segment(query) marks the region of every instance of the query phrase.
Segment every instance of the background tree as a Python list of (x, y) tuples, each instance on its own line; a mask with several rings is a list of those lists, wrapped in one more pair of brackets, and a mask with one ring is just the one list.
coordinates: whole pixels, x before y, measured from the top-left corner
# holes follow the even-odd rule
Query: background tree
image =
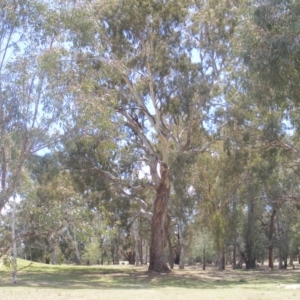
[(66, 90), (62, 82), (65, 82), (61, 66), (58, 61), (62, 54), (61, 48), (58, 44), (62, 37), (62, 29), (57, 10), (49, 6), (42, 1), (1, 1), (0, 34), (0, 119), (1, 159), (1, 178), (0, 211), (2, 210), (20, 183), (20, 178), (24, 164), (29, 156), (55, 143), (61, 136), (59, 121), (63, 120), (68, 113), (67, 97), (62, 95)]

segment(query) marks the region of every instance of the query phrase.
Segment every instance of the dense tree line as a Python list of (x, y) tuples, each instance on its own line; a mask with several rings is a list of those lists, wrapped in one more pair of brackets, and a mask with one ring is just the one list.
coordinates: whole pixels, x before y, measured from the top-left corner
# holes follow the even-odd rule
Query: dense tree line
[(19, 199), (14, 216), (15, 240), (19, 246), (19, 255), (29, 259), (57, 263), (65, 262), (88, 263), (117, 263), (124, 259), (133, 264), (149, 263), (149, 270), (161, 272), (173, 267), (174, 261), (182, 269), (186, 263), (202, 262), (204, 269), (207, 262), (217, 263), (221, 271), (228, 262), (235, 267), (255, 268), (257, 263), (267, 260), (270, 268), (274, 268), (274, 259), (278, 258), (280, 269), (299, 256), (299, 154), (300, 10), (300, 4), (293, 0), (170, 0), (166, 1), (144, 0), (50, 1), (5, 0), (0, 3), (0, 159), (1, 180), (0, 203), (0, 258), (7, 254), (13, 243), (11, 236), (12, 196)]

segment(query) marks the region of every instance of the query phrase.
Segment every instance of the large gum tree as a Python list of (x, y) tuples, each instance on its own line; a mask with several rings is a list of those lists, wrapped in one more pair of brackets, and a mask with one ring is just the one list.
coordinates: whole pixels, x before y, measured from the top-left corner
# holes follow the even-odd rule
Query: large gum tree
[[(226, 55), (224, 48), (228, 43), (227, 28), (223, 22), (226, 18), (222, 12), (211, 19), (209, 14), (201, 14), (203, 10), (210, 11), (213, 1), (190, 1), (184, 0), (162, 1), (147, 0), (103, 1), (89, 3), (77, 1), (70, 11), (66, 11), (66, 21), (69, 27), (69, 37), (72, 42), (70, 49), (73, 72), (77, 74), (79, 85), (76, 107), (88, 112), (85, 118), (95, 117), (95, 110), (99, 111), (98, 120), (101, 115), (99, 107), (112, 112), (111, 123), (123, 140), (118, 142), (118, 135), (114, 139), (124, 156), (120, 159), (128, 161), (128, 157), (135, 157), (128, 163), (132, 166), (130, 174), (120, 174), (117, 169), (108, 172), (99, 163), (90, 160), (92, 167), (111, 182), (122, 195), (135, 200), (141, 205), (141, 212), (151, 218), (150, 270), (161, 272), (169, 270), (163, 256), (165, 223), (171, 186), (170, 171), (176, 172), (171, 163), (171, 156), (188, 151), (199, 153), (205, 151), (209, 143), (207, 132), (203, 123), (207, 115), (211, 113), (209, 109), (217, 100), (220, 89), (215, 88), (225, 77), (220, 76), (225, 67)], [(148, 204), (142, 199), (136, 196), (136, 191), (150, 190), (154, 199), (152, 210), (149, 214)], [(149, 174), (142, 180), (136, 176), (137, 180), (131, 180), (143, 165)], [(221, 45), (210, 40), (219, 35)], [(96, 130), (90, 130), (83, 133), (88, 136), (95, 134)], [(222, 3), (220, 11), (227, 10)], [(87, 111), (87, 107), (95, 107), (92, 111)], [(200, 28), (205, 23), (205, 30)], [(87, 122), (92, 129), (93, 124)], [(97, 117), (92, 120), (97, 123)]]

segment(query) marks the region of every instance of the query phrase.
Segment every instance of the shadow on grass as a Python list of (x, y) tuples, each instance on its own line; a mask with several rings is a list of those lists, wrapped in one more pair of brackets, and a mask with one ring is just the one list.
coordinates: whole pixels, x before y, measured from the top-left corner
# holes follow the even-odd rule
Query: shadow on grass
[[(204, 271), (197, 269), (176, 270), (166, 274), (148, 273), (145, 268), (119, 268), (83, 267), (73, 267), (53, 268), (49, 269), (40, 267), (35, 267), (22, 272), (18, 276), (18, 286), (55, 289), (97, 289), (101, 290), (106, 289), (142, 289), (169, 288), (213, 289), (222, 288), (236, 288), (234, 287), (252, 288), (256, 286), (260, 288), (267, 284), (291, 284), (300, 283), (300, 271), (264, 271), (226, 270), (221, 272), (216, 270)], [(9, 282), (0, 282), (0, 287), (13, 286)]]

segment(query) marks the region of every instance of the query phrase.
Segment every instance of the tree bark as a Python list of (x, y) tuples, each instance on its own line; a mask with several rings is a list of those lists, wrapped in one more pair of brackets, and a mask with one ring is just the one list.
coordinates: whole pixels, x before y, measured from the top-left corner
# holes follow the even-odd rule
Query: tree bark
[(169, 175), (168, 167), (166, 163), (161, 163), (161, 181), (157, 190), (156, 198), (154, 204), (154, 210), (152, 219), (151, 230), (151, 235), (150, 258), (149, 271), (164, 272), (170, 271), (164, 260), (164, 241), (165, 219), (166, 219), (170, 188)]

